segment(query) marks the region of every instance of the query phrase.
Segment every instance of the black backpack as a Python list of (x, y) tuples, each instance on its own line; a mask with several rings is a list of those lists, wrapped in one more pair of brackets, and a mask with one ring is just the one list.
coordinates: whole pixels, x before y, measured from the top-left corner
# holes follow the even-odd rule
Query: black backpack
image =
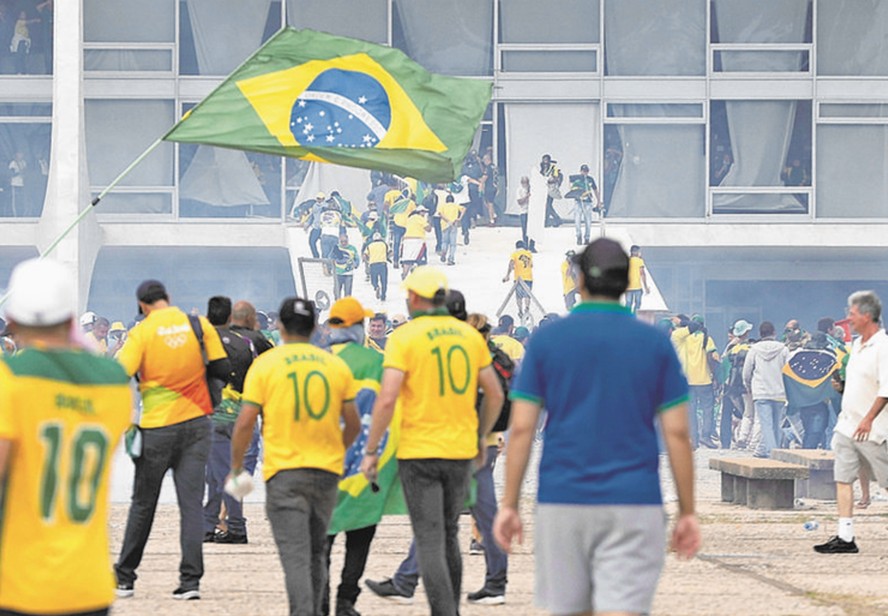
[[(504, 431), (508, 428), (511, 410), (511, 401), (509, 397), (510, 382), (514, 374), (515, 364), (513, 360), (503, 351), (491, 342), (488, 342), (488, 346), (491, 352), (494, 371), (499, 381), (505, 397), (503, 405), (499, 416), (492, 430), (494, 432), (499, 432)], [(479, 392), (478, 399), (478, 408), (480, 409), (483, 398), (483, 394)]]

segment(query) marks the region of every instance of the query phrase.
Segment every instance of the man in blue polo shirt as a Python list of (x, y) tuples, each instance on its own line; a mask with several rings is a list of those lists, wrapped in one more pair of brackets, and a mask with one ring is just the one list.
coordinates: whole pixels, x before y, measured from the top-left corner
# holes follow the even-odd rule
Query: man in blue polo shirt
[(505, 550), (515, 538), (522, 540), (522, 525), (518, 510), (520, 492), (541, 408), (548, 410), (544, 448), (540, 464), (535, 539), (537, 604), (555, 614), (589, 614), (593, 612), (649, 613), (663, 563), (666, 530), (658, 474), (658, 452), (655, 418), (659, 417), (679, 500), (679, 512), (670, 545), (682, 557), (693, 557), (700, 545), (699, 526), (694, 512), (693, 461), (687, 422), (688, 387), (669, 339), (618, 304), (628, 282), (629, 258), (617, 242), (600, 238), (589, 245), (577, 259), (581, 302), (569, 316), (540, 329), (531, 339), (512, 390), (511, 434), (506, 457), (506, 485), (493, 533)]

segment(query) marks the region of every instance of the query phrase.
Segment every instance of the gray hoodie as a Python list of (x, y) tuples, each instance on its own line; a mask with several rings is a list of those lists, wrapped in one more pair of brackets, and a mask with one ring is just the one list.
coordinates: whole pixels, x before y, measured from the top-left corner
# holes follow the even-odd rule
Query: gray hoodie
[(771, 337), (767, 337), (752, 345), (747, 355), (743, 368), (743, 380), (747, 390), (751, 392), (753, 400), (766, 400), (785, 401), (786, 397), (782, 375), (782, 370), (788, 359), (789, 352), (785, 345)]

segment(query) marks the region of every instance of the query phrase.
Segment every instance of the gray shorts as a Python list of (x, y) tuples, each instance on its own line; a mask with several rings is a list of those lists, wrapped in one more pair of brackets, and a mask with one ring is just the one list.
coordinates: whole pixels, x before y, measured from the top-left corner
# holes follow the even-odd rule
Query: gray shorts
[(661, 505), (578, 505), (538, 504), (536, 512), (535, 541), (536, 581), (535, 591), (537, 605), (555, 614), (619, 611), (646, 613), (650, 611), (658, 580), (665, 561), (666, 517)]
[(860, 467), (864, 466), (881, 487), (888, 488), (888, 442), (877, 443), (870, 441), (857, 441), (837, 432), (833, 433), (832, 447), (835, 455), (834, 474), (834, 481), (841, 483), (853, 484), (857, 480)]

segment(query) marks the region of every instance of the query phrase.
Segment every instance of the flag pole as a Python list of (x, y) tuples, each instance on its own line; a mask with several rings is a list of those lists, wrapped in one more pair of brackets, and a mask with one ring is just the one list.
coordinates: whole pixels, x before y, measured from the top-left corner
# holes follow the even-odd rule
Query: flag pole
[[(91, 202), (89, 207), (84, 208), (81, 212), (55, 239), (49, 246), (40, 253), (39, 258), (42, 259), (46, 258), (71, 231), (79, 225), (79, 224), (106, 195), (112, 190), (139, 164), (162, 143), (164, 137), (160, 137), (154, 142), (116, 177), (113, 181), (96, 196)], [(0, 305), (5, 302), (6, 296), (0, 299)]]

